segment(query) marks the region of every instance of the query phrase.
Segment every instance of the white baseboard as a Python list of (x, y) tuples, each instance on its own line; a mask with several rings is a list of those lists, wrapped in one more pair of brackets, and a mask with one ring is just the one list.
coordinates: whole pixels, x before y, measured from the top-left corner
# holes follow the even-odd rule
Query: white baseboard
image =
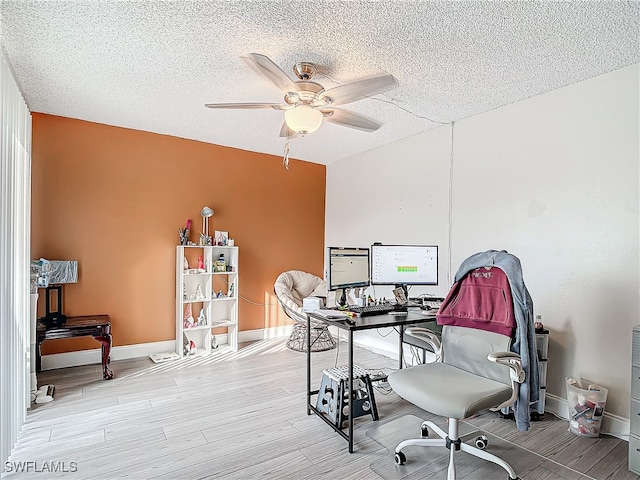
[(287, 326), (282, 326), (272, 327), (264, 329), (260, 329), (244, 331), (239, 332), (238, 339), (239, 342), (244, 342), (257, 341), (267, 339), (283, 337), (287, 337), (291, 334), (293, 326), (289, 325)]
[[(101, 363), (101, 347), (96, 349), (82, 350), (70, 352), (46, 355), (42, 356), (42, 370), (48, 370)], [(157, 354), (175, 351), (175, 340), (156, 342), (112, 347), (110, 356), (112, 361), (144, 357)], [(239, 331), (238, 342), (248, 342), (291, 335), (292, 326), (283, 326), (249, 331)], [(226, 334), (216, 335), (221, 343), (226, 343)]]
[[(101, 363), (101, 348), (96, 349), (82, 350), (72, 352), (44, 355), (42, 357), (42, 370), (47, 370), (85, 365), (97, 364)], [(128, 359), (148, 356), (152, 354), (162, 353), (175, 350), (175, 341), (171, 340), (169, 341), (153, 342), (149, 343), (112, 347), (110, 355), (112, 361)]]

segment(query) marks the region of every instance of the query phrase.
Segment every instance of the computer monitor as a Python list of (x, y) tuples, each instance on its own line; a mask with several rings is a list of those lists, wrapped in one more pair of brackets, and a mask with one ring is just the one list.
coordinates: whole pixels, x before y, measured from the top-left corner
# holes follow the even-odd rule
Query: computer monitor
[(401, 286), (407, 293), (407, 285), (438, 285), (438, 246), (432, 245), (386, 245), (374, 244), (371, 248), (371, 285), (388, 285)]
[(363, 248), (329, 247), (328, 250), (328, 288), (333, 291), (341, 289), (364, 287), (369, 286), (370, 282), (369, 278), (370, 252), (368, 248)]

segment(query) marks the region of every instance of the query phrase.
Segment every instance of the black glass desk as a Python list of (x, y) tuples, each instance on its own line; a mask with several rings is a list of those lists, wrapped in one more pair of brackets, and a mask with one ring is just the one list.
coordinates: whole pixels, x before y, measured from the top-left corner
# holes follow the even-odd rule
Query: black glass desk
[[(311, 330), (311, 317), (327, 324), (348, 332), (348, 368), (349, 372), (348, 391), (353, 393), (353, 346), (354, 332), (387, 327), (399, 327), (399, 368), (402, 368), (404, 335), (406, 327), (432, 322), (435, 327), (436, 317), (436, 310), (429, 311), (427, 315), (420, 313), (415, 313), (410, 310), (408, 315), (396, 316), (385, 314), (362, 317), (355, 317), (349, 320), (337, 319), (328, 319), (312, 313), (308, 313), (307, 326), (307, 345), (311, 344), (310, 334)], [(311, 404), (311, 396), (319, 393), (319, 390), (311, 390), (311, 351), (307, 347), (307, 414), (315, 413), (330, 426), (348, 442), (349, 453), (353, 453), (353, 415), (348, 415), (348, 430), (346, 434), (340, 427), (335, 425)]]

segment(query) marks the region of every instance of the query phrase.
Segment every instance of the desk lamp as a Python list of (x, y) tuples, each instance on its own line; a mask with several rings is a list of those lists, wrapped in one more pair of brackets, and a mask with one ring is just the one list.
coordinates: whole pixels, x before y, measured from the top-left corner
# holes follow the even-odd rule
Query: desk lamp
[(202, 208), (201, 214), (203, 218), (203, 233), (205, 236), (209, 236), (209, 223), (208, 219), (212, 216), (213, 216), (214, 212), (210, 207), (206, 206)]
[(201, 235), (203, 235), (206, 240), (205, 244), (211, 245), (209, 233), (209, 217), (213, 216), (214, 212), (210, 207), (204, 206), (201, 211), (201, 215), (203, 219), (203, 225)]

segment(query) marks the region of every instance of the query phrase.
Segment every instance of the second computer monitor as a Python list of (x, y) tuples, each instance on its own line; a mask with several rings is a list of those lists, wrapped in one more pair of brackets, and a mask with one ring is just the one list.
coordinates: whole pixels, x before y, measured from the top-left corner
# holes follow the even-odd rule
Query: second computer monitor
[(371, 285), (387, 285), (402, 286), (406, 290), (406, 285), (438, 285), (438, 246), (430, 245), (380, 245), (374, 244), (371, 248)]
[(328, 272), (329, 290), (334, 290), (361, 287), (365, 287), (369, 285), (369, 262), (370, 260), (368, 248), (356, 248), (328, 247), (329, 264)]

